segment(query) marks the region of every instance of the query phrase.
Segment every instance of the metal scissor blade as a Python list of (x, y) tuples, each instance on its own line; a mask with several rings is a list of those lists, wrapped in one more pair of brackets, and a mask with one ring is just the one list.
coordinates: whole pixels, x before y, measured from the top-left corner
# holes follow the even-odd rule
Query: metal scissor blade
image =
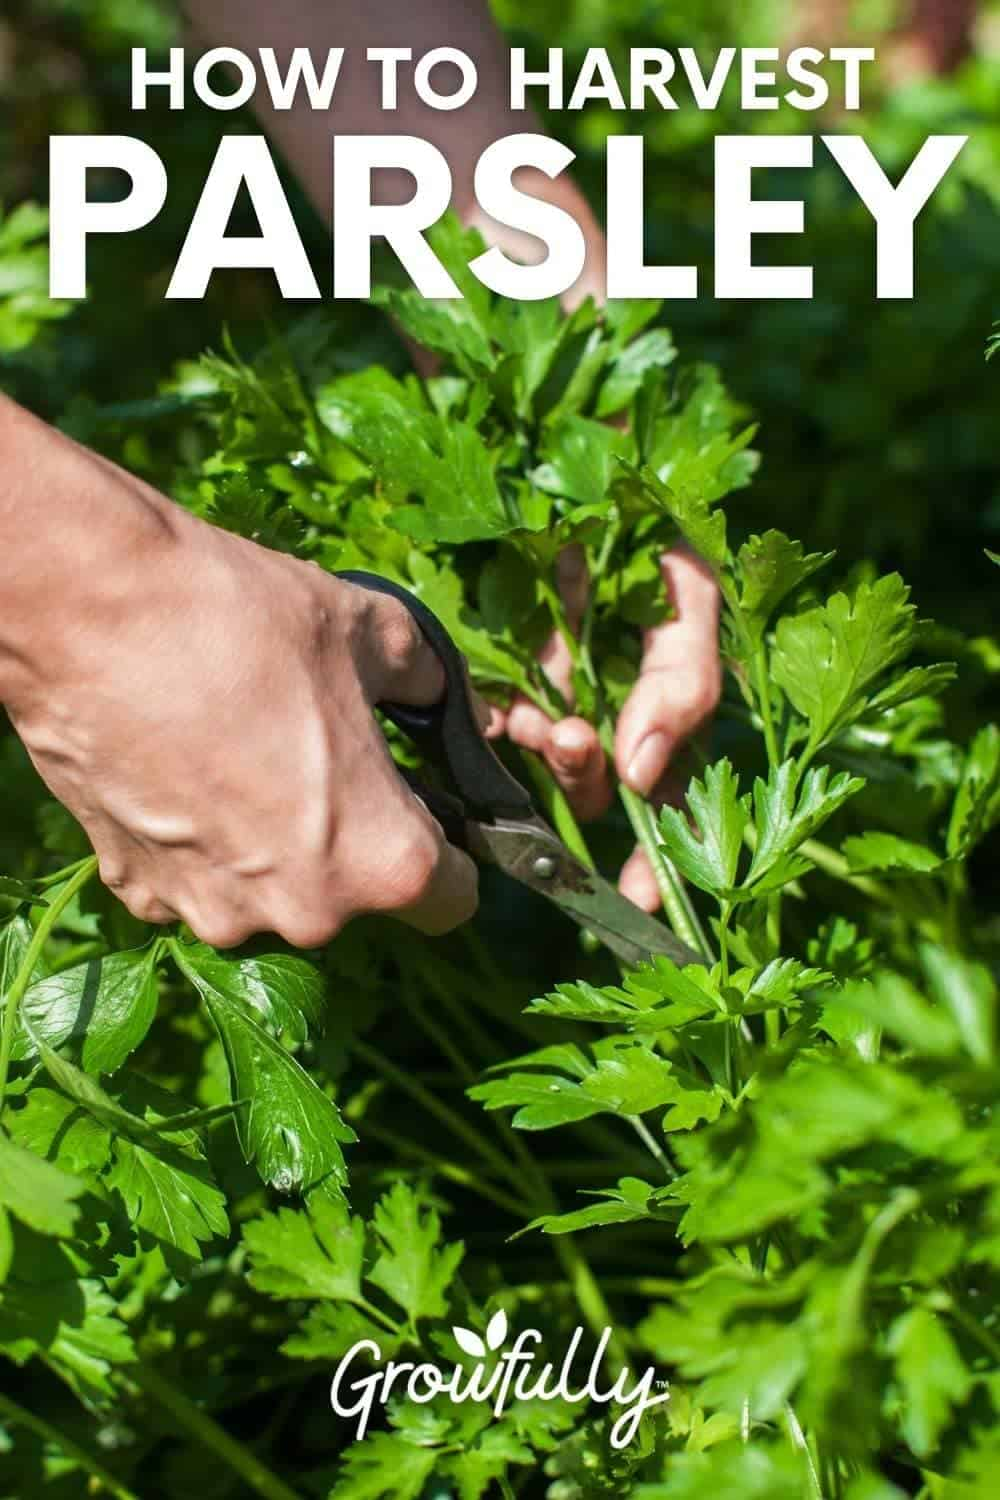
[(681, 942), (660, 921), (639, 909), (610, 884), (571, 855), (558, 837), (539, 819), (519, 821), (467, 822), (466, 839), (468, 849), (478, 859), (495, 864), (515, 879), (552, 901), (578, 924), (591, 931), (627, 965), (634, 967), (657, 955), (663, 955), (679, 966), (701, 962), (701, 956)]

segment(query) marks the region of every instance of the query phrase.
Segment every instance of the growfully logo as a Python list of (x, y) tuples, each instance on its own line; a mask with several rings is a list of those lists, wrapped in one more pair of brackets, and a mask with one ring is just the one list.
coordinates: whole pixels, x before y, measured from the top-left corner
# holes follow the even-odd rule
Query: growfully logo
[[(492, 1405), (493, 1415), (499, 1419), (511, 1399), (616, 1405), (622, 1409), (610, 1431), (611, 1446), (621, 1449), (633, 1439), (643, 1413), (669, 1400), (669, 1390), (652, 1392), (656, 1372), (650, 1367), (634, 1379), (627, 1365), (610, 1386), (601, 1386), (601, 1368), (613, 1330), (605, 1327), (593, 1354), (585, 1382), (574, 1389), (571, 1372), (585, 1334), (583, 1327), (575, 1327), (559, 1369), (549, 1360), (538, 1369), (536, 1359), (544, 1335), (537, 1329), (522, 1329), (507, 1350), (508, 1321), (502, 1309), (492, 1317), (483, 1335), (457, 1325), (452, 1330), (457, 1345), (475, 1362), (469, 1369), (461, 1362), (446, 1372), (434, 1364), (389, 1360), (379, 1369), (357, 1376), (353, 1367), (362, 1359), (380, 1367), (383, 1352), (373, 1339), (363, 1339), (354, 1344), (337, 1366), (331, 1385), (331, 1406), (339, 1416), (357, 1419), (357, 1438), (365, 1436), (374, 1408), (386, 1405), (394, 1390), (420, 1405), (445, 1395), (457, 1406), (467, 1401)], [(490, 1354), (498, 1355), (489, 1370), (486, 1365)]]

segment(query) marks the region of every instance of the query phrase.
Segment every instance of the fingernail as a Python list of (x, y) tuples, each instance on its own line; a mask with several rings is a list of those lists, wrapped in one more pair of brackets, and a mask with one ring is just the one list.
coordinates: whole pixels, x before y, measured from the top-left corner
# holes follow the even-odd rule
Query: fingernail
[(569, 772), (581, 769), (586, 763), (590, 755), (591, 737), (583, 726), (568, 721), (554, 726), (551, 735), (551, 745), (553, 758), (561, 768)]
[(572, 747), (555, 746), (553, 754), (553, 759), (561, 771), (572, 773), (582, 770), (589, 758), (585, 747)]
[(649, 796), (664, 770), (668, 756), (669, 748), (667, 737), (660, 731), (654, 731), (641, 740), (627, 767), (626, 778), (634, 790), (645, 796)]

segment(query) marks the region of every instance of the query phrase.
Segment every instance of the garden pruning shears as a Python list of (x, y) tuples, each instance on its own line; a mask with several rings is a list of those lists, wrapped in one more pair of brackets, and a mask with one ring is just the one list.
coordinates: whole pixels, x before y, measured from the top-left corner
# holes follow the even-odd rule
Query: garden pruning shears
[(447, 684), (439, 703), (421, 709), (382, 701), (376, 707), (408, 736), (446, 785), (433, 787), (404, 772), (410, 786), (441, 825), (448, 840), (483, 863), (494, 864), (510, 876), (551, 901), (583, 928), (590, 931), (626, 964), (633, 967), (659, 954), (680, 965), (701, 961), (657, 919), (638, 908), (574, 855), (535, 810), (531, 796), (497, 757), (478, 724), (465, 661), (442, 622), (402, 585), (363, 571), (343, 571), (336, 576), (361, 587), (393, 597), (403, 603), (440, 660)]

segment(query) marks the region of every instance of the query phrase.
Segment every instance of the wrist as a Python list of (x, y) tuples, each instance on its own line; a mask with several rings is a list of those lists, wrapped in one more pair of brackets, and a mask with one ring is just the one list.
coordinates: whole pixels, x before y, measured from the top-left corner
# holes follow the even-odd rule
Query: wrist
[(46, 693), (70, 671), (82, 665), (114, 633), (125, 628), (144, 595), (149, 593), (166, 556), (176, 549), (179, 526), (190, 518), (139, 480), (49, 428), (10, 403), (0, 401), (0, 700), (15, 716), (28, 701)]

